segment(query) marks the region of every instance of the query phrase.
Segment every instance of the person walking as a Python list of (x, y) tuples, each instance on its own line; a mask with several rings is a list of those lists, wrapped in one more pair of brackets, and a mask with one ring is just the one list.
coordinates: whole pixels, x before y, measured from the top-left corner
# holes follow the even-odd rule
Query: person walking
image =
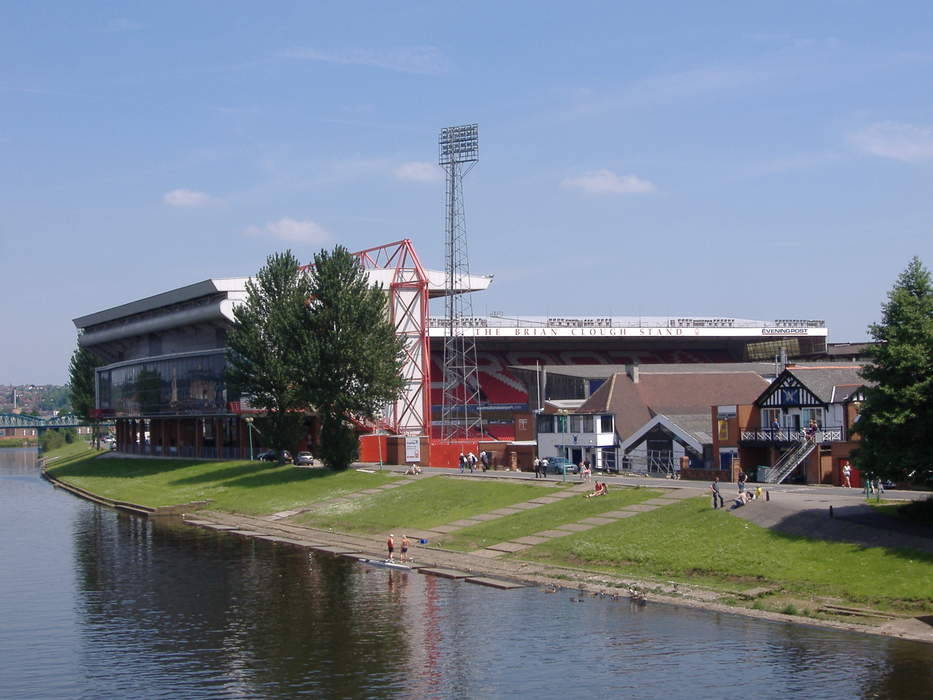
[(847, 463), (842, 467), (843, 482), (843, 486), (847, 488), (851, 488), (851, 466)]
[(716, 509), (724, 507), (724, 501), (721, 495), (719, 487), (719, 478), (716, 476), (710, 487), (712, 494), (713, 509)]
[(540, 460), (540, 469), (542, 478), (546, 478), (547, 474), (547, 470), (549, 463), (545, 457)]
[(459, 456), (459, 469), (460, 473), (464, 473), (467, 462), (466, 457), (462, 451)]
[(533, 461), (533, 466), (535, 478), (540, 478), (540, 464), (541, 460), (536, 457)]
[(488, 470), (490, 461), (489, 454), (486, 450), (482, 450), (480, 454), (480, 460), (483, 472), (486, 472)]
[(386, 544), (388, 552), (388, 561), (394, 561), (394, 546), (395, 548), (394, 534), (390, 533), (387, 539)]
[(473, 473), (477, 463), (477, 459), (473, 452), (469, 452), (467, 456), (468, 465), (469, 467), (470, 473)]
[(745, 492), (746, 488), (747, 479), (747, 475), (744, 471), (740, 471), (738, 478), (738, 492), (741, 494)]

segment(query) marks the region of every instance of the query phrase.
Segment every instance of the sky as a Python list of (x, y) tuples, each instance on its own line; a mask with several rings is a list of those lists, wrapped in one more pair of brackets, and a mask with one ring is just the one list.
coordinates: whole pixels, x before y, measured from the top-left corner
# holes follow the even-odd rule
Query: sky
[(3, 276), (0, 333), (0, 383), (64, 383), (76, 338), (73, 318), (212, 277), (254, 275), (269, 254), (291, 248), (302, 261), (339, 243), (354, 251), (410, 237), (426, 267), (444, 269), (444, 178), (437, 164), (437, 133), (446, 126), (479, 123), (480, 161), (463, 182), (471, 272), (495, 275), (490, 290), (472, 296), (475, 315), (649, 315), (826, 320), (830, 343), (864, 340), (897, 276), (914, 255), (933, 267), (933, 3), (830, 0), (799, 2), (402, 2), (49, 2), (0, 2), (0, 268)]

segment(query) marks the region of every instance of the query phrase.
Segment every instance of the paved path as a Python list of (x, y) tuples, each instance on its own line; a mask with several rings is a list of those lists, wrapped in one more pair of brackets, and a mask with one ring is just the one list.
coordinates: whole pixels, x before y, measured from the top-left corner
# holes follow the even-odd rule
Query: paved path
[[(692, 490), (682, 489), (670, 489), (664, 496), (646, 500), (641, 503), (622, 507), (618, 510), (603, 512), (586, 517), (574, 522), (564, 524), (512, 540), (498, 543), (472, 552), (472, 554), (486, 558), (493, 558), (524, 550), (553, 539), (587, 531), (599, 526), (613, 523), (621, 519), (634, 516), (643, 512), (648, 512), (696, 495)], [(592, 491), (591, 484), (578, 484), (556, 495), (566, 497), (580, 496)]]

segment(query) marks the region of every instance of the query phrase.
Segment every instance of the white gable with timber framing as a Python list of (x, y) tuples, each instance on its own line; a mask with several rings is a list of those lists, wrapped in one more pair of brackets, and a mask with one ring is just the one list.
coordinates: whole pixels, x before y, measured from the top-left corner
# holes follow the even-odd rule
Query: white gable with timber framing
[(772, 407), (826, 406), (824, 402), (811, 391), (793, 374), (785, 370), (763, 394), (757, 401), (758, 405), (763, 408)]

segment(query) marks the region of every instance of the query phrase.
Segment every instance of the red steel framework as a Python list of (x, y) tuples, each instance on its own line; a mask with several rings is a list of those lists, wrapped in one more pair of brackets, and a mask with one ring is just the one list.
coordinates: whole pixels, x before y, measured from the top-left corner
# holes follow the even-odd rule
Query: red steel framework
[(428, 315), (429, 309), (428, 278), (409, 238), (354, 253), (365, 271), (385, 271), (385, 274), (371, 274), (371, 281), (387, 285), (390, 311), (397, 335), (404, 338), (404, 356), (403, 375), (406, 383), (402, 397), (387, 408), (379, 426), (399, 435), (430, 435), (431, 416), (430, 393), (430, 353), (428, 331)]

